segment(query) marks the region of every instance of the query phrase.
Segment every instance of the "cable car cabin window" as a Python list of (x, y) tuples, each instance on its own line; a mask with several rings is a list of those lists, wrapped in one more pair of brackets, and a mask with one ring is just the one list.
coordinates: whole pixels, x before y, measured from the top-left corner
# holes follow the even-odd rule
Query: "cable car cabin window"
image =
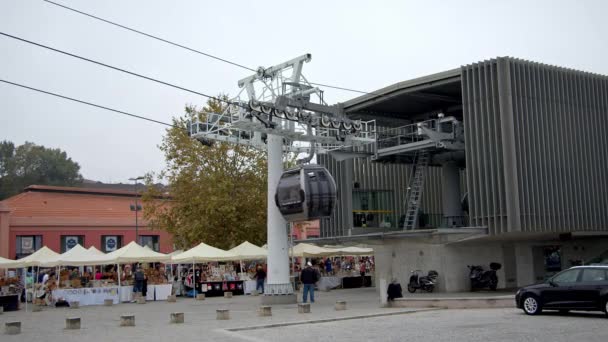
[(281, 180), (279, 196), (279, 201), (280, 205), (284, 205), (299, 204), (303, 202), (303, 199), (301, 195), (301, 189), (299, 173), (295, 173), (288, 176), (284, 176)]

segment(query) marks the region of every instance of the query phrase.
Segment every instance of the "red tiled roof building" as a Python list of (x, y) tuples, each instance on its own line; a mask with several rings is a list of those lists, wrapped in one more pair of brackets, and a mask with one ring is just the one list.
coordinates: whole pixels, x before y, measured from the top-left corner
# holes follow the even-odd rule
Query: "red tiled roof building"
[[(136, 193), (122, 190), (80, 188), (31, 185), (19, 194), (0, 202), (0, 257), (15, 259), (30, 254), (42, 246), (46, 246), (59, 253), (64, 252), (77, 242), (87, 248), (93, 246), (104, 252), (112, 251), (134, 241), (136, 236), (135, 211), (135, 203)], [(143, 208), (138, 213), (138, 223), (139, 243), (166, 254), (173, 251), (172, 237), (166, 231), (159, 229), (151, 229), (143, 218)], [(144, 207), (139, 200), (137, 205)]]

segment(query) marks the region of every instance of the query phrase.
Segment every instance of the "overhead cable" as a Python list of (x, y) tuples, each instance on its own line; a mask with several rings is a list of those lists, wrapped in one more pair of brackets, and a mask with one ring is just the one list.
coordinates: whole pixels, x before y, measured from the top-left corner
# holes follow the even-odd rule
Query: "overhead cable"
[[(48, 0), (42, 0), (48, 3), (65, 9), (106, 23), (156, 40), (205, 56), (214, 59), (251, 71), (256, 72), (257, 70), (235, 62), (207, 53), (201, 51), (154, 35), (111, 21), (89, 13), (84, 12), (62, 4)], [(346, 91), (369, 95), (384, 96), (380, 94), (331, 85), (320, 83), (309, 82), (310, 84)]]
[(171, 127), (179, 128), (178, 126), (168, 123), (143, 116), (130, 113), (123, 111), (100, 105), (86, 101), (51, 92), (17, 83), (1, 79), (0, 78), (0, 82), (27, 89), (37, 92), (57, 97), (71, 101), (102, 109), (110, 111), (135, 118)]
[(173, 84), (140, 74), (124, 69), (113, 66), (97, 61), (84, 57), (61, 50), (25, 39), (5, 33), (0, 31), (0, 35), (43, 48), (62, 54), (78, 59), (102, 66), (111, 69), (125, 73), (151, 81), (184, 91), (198, 95), (221, 102), (228, 104), (236, 105), (241, 107), (246, 108), (240, 104), (196, 91)]

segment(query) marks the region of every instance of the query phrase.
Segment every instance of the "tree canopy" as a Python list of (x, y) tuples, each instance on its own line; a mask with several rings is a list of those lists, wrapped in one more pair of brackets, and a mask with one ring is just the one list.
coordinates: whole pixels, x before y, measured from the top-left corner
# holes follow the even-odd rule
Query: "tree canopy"
[(53, 149), (27, 142), (17, 147), (11, 141), (2, 141), (0, 144), (0, 200), (4, 199), (18, 193), (28, 186), (33, 184), (42, 185), (69, 186), (81, 185), (83, 179), (80, 173), (80, 165), (67, 156), (66, 152), (59, 149)]
[[(267, 178), (266, 153), (250, 147), (222, 142), (203, 144), (187, 135), (187, 121), (191, 115), (204, 116), (203, 112), (221, 112), (223, 106), (218, 101), (210, 100), (201, 112), (192, 107), (187, 107), (185, 116), (173, 119), (174, 127), (168, 129), (160, 147), (165, 156), (166, 166), (159, 175), (148, 175), (147, 183), (152, 183), (155, 177), (168, 183), (167, 189), (161, 190), (153, 186), (148, 187), (143, 197), (145, 206), (144, 215), (151, 226), (164, 229), (173, 234), (175, 244), (180, 248), (188, 248), (200, 242), (227, 249), (237, 245), (246, 240), (260, 245), (266, 242), (266, 208)], [(159, 191), (167, 191), (169, 196), (163, 200), (158, 200), (162, 195)]]

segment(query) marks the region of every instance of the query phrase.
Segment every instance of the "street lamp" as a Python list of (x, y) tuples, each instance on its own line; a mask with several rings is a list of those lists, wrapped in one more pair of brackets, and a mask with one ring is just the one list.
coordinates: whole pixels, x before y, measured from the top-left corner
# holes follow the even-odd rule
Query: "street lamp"
[(135, 199), (135, 205), (130, 205), (130, 210), (135, 212), (135, 221), (136, 225), (135, 229), (136, 235), (135, 242), (139, 244), (138, 225), (138, 212), (143, 208), (138, 203), (137, 185), (137, 181), (142, 180), (145, 178), (141, 176), (134, 178), (129, 178), (130, 181), (134, 181)]

